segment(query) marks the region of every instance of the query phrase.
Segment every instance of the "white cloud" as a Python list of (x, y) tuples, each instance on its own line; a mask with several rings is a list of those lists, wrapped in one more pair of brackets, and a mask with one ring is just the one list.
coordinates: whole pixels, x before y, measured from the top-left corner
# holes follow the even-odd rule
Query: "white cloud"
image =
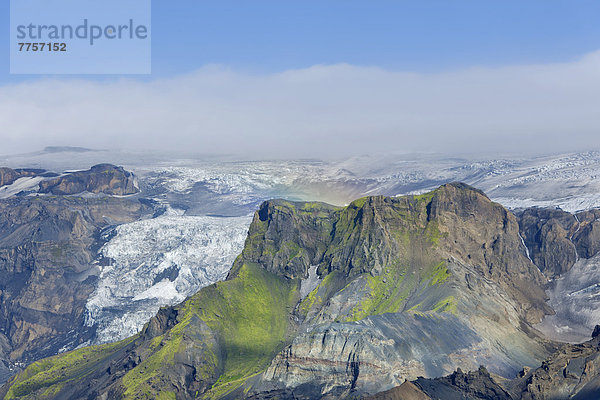
[(3, 153), (35, 150), (47, 145), (67, 145), (107, 148), (191, 151), (205, 153), (245, 153), (256, 157), (342, 155), (352, 153), (405, 151), (437, 151), (486, 152), (515, 150), (521, 152), (597, 148), (600, 144), (600, 50), (569, 63), (469, 69), (435, 74), (418, 74), (347, 65), (318, 66), (266, 75), (248, 74), (212, 66), (203, 68), (189, 75), (149, 82), (124, 79), (116, 81), (92, 81), (68, 79), (44, 79), (0, 87), (0, 116)]

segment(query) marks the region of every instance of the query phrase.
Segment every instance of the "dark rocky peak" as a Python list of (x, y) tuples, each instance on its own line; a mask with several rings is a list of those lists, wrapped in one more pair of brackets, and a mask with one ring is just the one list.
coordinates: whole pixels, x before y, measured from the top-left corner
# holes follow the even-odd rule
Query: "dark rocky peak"
[(574, 245), (570, 240), (579, 227), (577, 219), (571, 214), (559, 209), (551, 209), (529, 208), (519, 214), (520, 232), (528, 249), (532, 260), (547, 277), (553, 278), (566, 272), (573, 266), (577, 259), (577, 253)]
[(161, 307), (156, 315), (149, 320), (145, 325), (141, 332), (141, 337), (147, 339), (151, 339), (155, 337), (163, 334), (171, 328), (177, 324), (178, 311), (176, 307)]
[(567, 231), (576, 230), (577, 220), (574, 215), (559, 208), (543, 208), (533, 207), (523, 210), (517, 214), (521, 220), (525, 222), (528, 225), (535, 225), (539, 227), (545, 222), (552, 221), (560, 226)]
[(66, 173), (56, 178), (40, 182), (39, 188), (39, 193), (47, 193), (57, 195), (71, 195), (84, 192), (97, 193), (102, 193), (110, 195), (128, 195), (138, 193), (139, 190), (135, 182), (135, 178), (133, 174), (123, 168), (108, 164), (101, 164), (91, 167), (89, 170)]
[(471, 265), (487, 278), (499, 283), (526, 310), (526, 319), (533, 324), (551, 309), (544, 303), (546, 297), (542, 288), (548, 281), (527, 256), (527, 250), (523, 245), (520, 238), (518, 221), (514, 215), (499, 204), (493, 202), (482, 192), (467, 185), (453, 183), (442, 186), (433, 192), (429, 209), (429, 221), (439, 232), (439, 240), (436, 245), (438, 253), (447, 258), (455, 258), (467, 265)]
[(470, 196), (480, 196), (489, 200), (488, 196), (481, 190), (474, 187), (463, 182), (451, 182), (446, 184), (442, 185), (437, 189), (435, 191), (438, 195), (443, 194), (450, 196), (456, 196), (462, 199), (464, 195)]
[(364, 398), (364, 400), (431, 400), (431, 398), (417, 386), (413, 383), (409, 381), (406, 381), (401, 385), (386, 391), (378, 393), (374, 395)]
[(372, 400), (424, 400), (428, 399), (453, 400), (513, 400), (507, 391), (502, 388), (490, 375), (484, 367), (480, 367), (479, 370), (465, 373), (459, 369), (451, 375), (442, 378), (430, 379), (420, 378), (413, 382), (407, 382), (397, 387), (387, 391), (379, 393), (365, 399)]
[(600, 250), (600, 209), (594, 209), (577, 213), (576, 216), (578, 220), (578, 228), (573, 235), (572, 239), (576, 247), (579, 256), (585, 258), (590, 258), (596, 255)]
[(492, 213), (494, 218), (506, 218), (508, 212), (501, 206), (493, 202), (480, 190), (463, 183), (455, 182), (443, 185), (431, 193), (431, 204), (429, 207), (429, 218), (432, 219), (442, 217), (447, 213), (451, 213), (463, 220), (468, 220), (478, 216), (485, 216)]
[(91, 167), (89, 171), (91, 173), (99, 174), (101, 173), (110, 174), (116, 172), (120, 173), (126, 176), (132, 176), (131, 172), (127, 171), (122, 167), (113, 165), (108, 163), (101, 163), (103, 164), (98, 164)]
[[(465, 373), (459, 369), (449, 376), (437, 379), (438, 382), (451, 388), (456, 388), (468, 398), (498, 400), (510, 400), (511, 398), (507, 392), (495, 382), (485, 367), (481, 366), (478, 370)], [(428, 386), (424, 384), (422, 386)]]

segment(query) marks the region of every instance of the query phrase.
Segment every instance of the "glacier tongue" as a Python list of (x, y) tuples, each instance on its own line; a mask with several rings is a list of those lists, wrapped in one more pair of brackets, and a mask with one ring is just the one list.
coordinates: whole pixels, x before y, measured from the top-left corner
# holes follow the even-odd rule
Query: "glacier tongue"
[(154, 316), (161, 306), (177, 304), (203, 287), (222, 279), (226, 276), (236, 256), (241, 252), (251, 220), (250, 216), (228, 218), (178, 215), (172, 211), (153, 219), (143, 220), (115, 227), (114, 235), (100, 250), (101, 256), (110, 260), (110, 265), (101, 268), (97, 288), (88, 300), (86, 322), (88, 326), (97, 326), (95, 344), (120, 340), (138, 332), (149, 319)]

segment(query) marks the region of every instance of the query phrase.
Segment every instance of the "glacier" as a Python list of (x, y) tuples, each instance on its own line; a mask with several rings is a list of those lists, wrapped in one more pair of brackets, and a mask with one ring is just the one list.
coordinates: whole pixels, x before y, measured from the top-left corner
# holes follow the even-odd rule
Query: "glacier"
[(109, 262), (101, 262), (97, 287), (88, 300), (86, 306), (87, 311), (86, 326), (96, 326), (96, 335), (92, 343), (97, 344), (116, 341), (137, 333), (161, 306), (177, 304), (203, 287), (225, 278), (235, 258), (242, 250), (251, 216), (225, 218), (204, 216), (188, 216), (171, 209), (166, 213), (157, 217), (118, 226), (110, 233), (108, 242), (99, 250), (100, 258)]

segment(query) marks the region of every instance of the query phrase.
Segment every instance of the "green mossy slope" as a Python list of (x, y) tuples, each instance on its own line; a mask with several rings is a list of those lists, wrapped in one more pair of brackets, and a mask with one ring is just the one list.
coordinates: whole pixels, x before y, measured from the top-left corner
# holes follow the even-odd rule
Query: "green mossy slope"
[(291, 308), (298, 302), (297, 282), (272, 274), (255, 264), (242, 264), (235, 276), (227, 280), (204, 288), (178, 308), (177, 324), (163, 334), (150, 339), (145, 339), (138, 336), (114, 344), (88, 347), (40, 361), (31, 365), (12, 382), (6, 398), (50, 398), (59, 393), (69, 385), (74, 385), (92, 371), (104, 366), (115, 352), (135, 342), (136, 352), (144, 360), (128, 371), (116, 385), (121, 387), (122, 398), (139, 399), (175, 398), (175, 393), (181, 389), (176, 386), (183, 377), (177, 374), (177, 365), (184, 360), (196, 363), (193, 380), (207, 384), (203, 389), (208, 389), (202, 398), (218, 398), (240, 386), (248, 378), (264, 370), (276, 353), (282, 349), (289, 332), (288, 316)]
[(97, 346), (83, 348), (35, 362), (28, 367), (14, 379), (9, 382), (11, 386), (4, 398), (9, 399), (24, 398), (49, 398), (60, 391), (65, 385), (73, 384), (89, 375), (103, 360), (131, 344), (137, 339), (137, 335), (119, 342)]

